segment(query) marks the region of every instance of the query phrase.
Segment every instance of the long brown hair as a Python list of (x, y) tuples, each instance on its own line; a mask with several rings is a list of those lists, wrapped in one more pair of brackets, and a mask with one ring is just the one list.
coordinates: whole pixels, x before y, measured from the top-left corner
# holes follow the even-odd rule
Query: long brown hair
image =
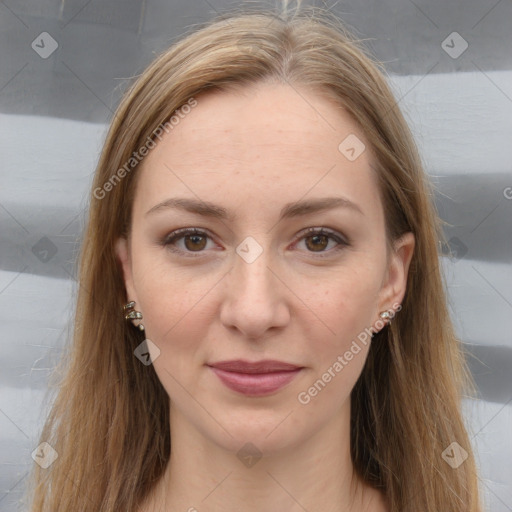
[[(113, 246), (118, 237), (129, 236), (138, 165), (132, 161), (134, 151), (156, 139), (155, 130), (166, 123), (178, 109), (207, 90), (221, 90), (266, 81), (308, 86), (335, 99), (360, 125), (374, 152), (389, 245), (407, 231), (414, 232), (416, 244), (408, 275), (408, 284), (401, 310), (390, 325), (374, 336), (364, 369), (351, 394), (351, 453), (355, 468), (362, 478), (386, 494), (393, 512), (480, 511), (476, 466), (460, 408), (463, 393), (475, 389), (448, 313), (444, 281), (439, 262), (439, 241), (444, 240), (441, 223), (433, 203), (433, 191), (408, 127), (385, 80), (384, 69), (347, 30), (339, 19), (318, 8), (305, 8), (292, 14), (248, 10), (220, 15), (180, 39), (153, 61), (126, 93), (113, 118), (95, 174), (90, 200), (89, 215), (79, 258), (79, 287), (74, 324), (73, 342), (63, 355), (50, 386), (59, 390), (39, 439), (50, 444), (59, 456), (46, 470), (34, 464), (27, 493), (31, 512), (108, 511), (136, 511), (163, 473), (170, 455), (169, 399), (152, 366), (141, 364), (133, 352), (145, 337), (123, 319), (122, 305), (127, 301), (122, 273)], [(455, 441), (468, 453), (468, 458), (456, 469), (446, 462), (442, 453)]]

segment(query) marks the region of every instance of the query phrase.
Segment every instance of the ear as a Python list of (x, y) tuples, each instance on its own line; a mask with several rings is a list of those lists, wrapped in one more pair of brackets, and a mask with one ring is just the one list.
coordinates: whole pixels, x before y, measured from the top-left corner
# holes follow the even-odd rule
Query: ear
[(121, 268), (125, 285), (127, 297), (128, 301), (133, 301), (137, 302), (136, 292), (133, 283), (131, 253), (128, 239), (121, 237), (115, 241), (115, 252), (118, 260), (121, 264)]
[(379, 306), (379, 313), (386, 310), (394, 310), (402, 301), (406, 291), (408, 271), (413, 254), (415, 245), (415, 238), (413, 232), (407, 232), (393, 243), (394, 250), (391, 253), (387, 271), (380, 293)]

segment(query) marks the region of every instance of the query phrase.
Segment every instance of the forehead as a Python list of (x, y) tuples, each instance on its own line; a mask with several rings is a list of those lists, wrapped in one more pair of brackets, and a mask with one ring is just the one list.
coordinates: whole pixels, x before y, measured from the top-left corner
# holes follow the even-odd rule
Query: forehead
[[(228, 208), (242, 206), (246, 200), (262, 205), (276, 203), (276, 208), (289, 201), (295, 201), (306, 195), (312, 198), (339, 193), (358, 203), (367, 203), (366, 208), (375, 208), (380, 202), (371, 160), (370, 148), (361, 129), (340, 105), (311, 89), (280, 84), (258, 84), (235, 91), (209, 92), (196, 97), (197, 103), (157, 144), (143, 160), (135, 201), (145, 207), (173, 196), (187, 196), (221, 203)], [(366, 147), (356, 159), (348, 159), (345, 152), (347, 144), (359, 152)]]
[(344, 136), (354, 133), (363, 139), (363, 134), (342, 107), (318, 92), (296, 86), (292, 87), (285, 84), (271, 84), (261, 83), (231, 91), (209, 92), (196, 98), (198, 103), (173, 129), (161, 146), (172, 146), (173, 142), (180, 145), (179, 151), (183, 154), (190, 151), (188, 157), (202, 158), (196, 151), (197, 147), (205, 147), (212, 153), (215, 149), (226, 154), (230, 150), (237, 154), (244, 152), (249, 155), (257, 154), (264, 148), (275, 156), (286, 156), (299, 150), (301, 154), (315, 156), (315, 151), (328, 149), (331, 156), (340, 156), (338, 146)]

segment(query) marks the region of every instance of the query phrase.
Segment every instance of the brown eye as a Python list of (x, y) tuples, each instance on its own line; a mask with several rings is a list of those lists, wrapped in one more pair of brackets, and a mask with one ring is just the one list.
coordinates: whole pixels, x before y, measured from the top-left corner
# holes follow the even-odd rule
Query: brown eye
[[(346, 240), (335, 232), (328, 231), (323, 228), (308, 228), (298, 242), (304, 241), (307, 251), (311, 253), (318, 253), (314, 256), (321, 257), (327, 257), (350, 245), (349, 241)], [(335, 246), (331, 249), (327, 249), (331, 241), (335, 242)]]
[(319, 250), (321, 251), (325, 249), (328, 245), (329, 237), (325, 235), (314, 235), (305, 238), (306, 242), (306, 246), (310, 249), (315, 252)]
[(194, 228), (184, 228), (175, 231), (168, 235), (161, 243), (165, 247), (169, 249), (170, 251), (188, 256), (200, 256), (207, 247), (208, 240), (212, 238), (207, 233)]
[(188, 235), (183, 237), (185, 242), (185, 246), (187, 250), (195, 251), (204, 249), (206, 245), (206, 237), (199, 235), (195, 234), (193, 235)]
[[(183, 228), (173, 232), (160, 242), (171, 251), (186, 256), (200, 256), (206, 252), (208, 241), (211, 238), (209, 234), (195, 228)], [(298, 242), (304, 241), (308, 253), (317, 253), (316, 257), (323, 257), (330, 256), (340, 250), (350, 245), (350, 242), (336, 232), (327, 231), (323, 228), (308, 228)], [(335, 242), (335, 246), (329, 250), (329, 242)]]

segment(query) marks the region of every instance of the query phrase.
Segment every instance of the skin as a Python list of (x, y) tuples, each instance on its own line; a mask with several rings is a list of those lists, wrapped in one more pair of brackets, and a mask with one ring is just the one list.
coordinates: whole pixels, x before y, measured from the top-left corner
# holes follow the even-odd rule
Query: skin
[[(298, 394), (309, 389), (350, 347), (359, 334), (379, 321), (379, 313), (400, 303), (406, 291), (407, 274), (414, 247), (414, 236), (408, 232), (387, 258), (383, 210), (371, 164), (373, 157), (361, 129), (331, 100), (308, 88), (259, 83), (237, 92), (210, 92), (197, 97), (198, 105), (151, 150), (142, 163), (133, 206), (132, 241), (118, 239), (116, 249), (123, 272), (128, 297), (143, 314), (146, 335), (161, 351), (152, 364), (171, 400), (171, 458), (164, 476), (140, 510), (205, 511), (347, 511), (389, 511), (383, 496), (355, 475), (350, 456), (350, 394), (362, 370), (372, 339), (353, 358), (308, 404), (299, 403)], [(240, 358), (248, 360), (275, 359), (305, 367), (287, 386), (266, 397), (248, 397), (227, 388), (205, 363)], [(363, 214), (345, 207), (278, 221), (280, 210), (287, 202), (340, 195), (358, 204)], [(212, 201), (237, 217), (233, 220), (220, 220), (170, 208), (146, 215), (152, 207), (173, 196)], [(159, 242), (173, 231), (185, 227), (207, 231), (208, 237), (177, 239), (174, 247), (184, 253), (174, 253)], [(337, 147), (351, 133), (365, 143), (366, 149), (355, 161), (349, 161)], [(251, 264), (238, 255), (235, 248), (250, 235), (264, 251)], [(306, 227), (328, 228), (351, 242), (343, 247), (334, 239), (302, 235)], [(263, 454), (251, 468), (243, 464), (236, 454), (249, 441)]]

